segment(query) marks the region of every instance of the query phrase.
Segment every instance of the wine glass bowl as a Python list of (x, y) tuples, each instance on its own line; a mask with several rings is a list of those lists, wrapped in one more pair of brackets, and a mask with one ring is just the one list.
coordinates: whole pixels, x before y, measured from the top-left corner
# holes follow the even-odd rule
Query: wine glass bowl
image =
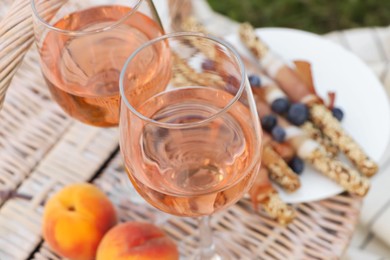
[(97, 1), (61, 0), (32, 0), (35, 39), (39, 50), (42, 72), (54, 100), (61, 106), (64, 111), (74, 118), (91, 125), (105, 127), (118, 125), (119, 115), (119, 75), (124, 63), (130, 54), (138, 47), (151, 39), (164, 34), (160, 21), (151, 0), (101, 0)]
[[(135, 188), (148, 203), (161, 210), (174, 215), (195, 217), (210, 215), (235, 203), (248, 191), (256, 176), (260, 165), (261, 145), (261, 132), (255, 105), (243, 65), (235, 50), (227, 43), (217, 38), (197, 33), (186, 33), (182, 32), (159, 37), (145, 44), (134, 52), (126, 62), (120, 77), (120, 89), (122, 98), (120, 110), (120, 143), (121, 151), (127, 173)], [(146, 79), (153, 80), (154, 83), (147, 95), (135, 96), (131, 94), (136, 90), (142, 91)], [(147, 68), (153, 66), (162, 73), (150, 74), (149, 70), (136, 70), (141, 65)], [(142, 58), (152, 51), (160, 58), (146, 60)], [(166, 61), (156, 66), (154, 60)]]

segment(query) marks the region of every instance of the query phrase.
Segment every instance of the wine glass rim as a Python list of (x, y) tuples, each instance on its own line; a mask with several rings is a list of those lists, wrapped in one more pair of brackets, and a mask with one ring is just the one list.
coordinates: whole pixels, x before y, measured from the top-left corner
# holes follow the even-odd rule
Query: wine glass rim
[[(219, 117), (223, 114), (227, 112), (238, 100), (241, 96), (244, 90), (246, 82), (246, 73), (244, 64), (240, 57), (238, 52), (231, 44), (224, 40), (220, 38), (211, 35), (198, 32), (177, 32), (173, 33), (170, 33), (153, 39), (147, 42), (135, 50), (129, 57), (126, 61), (120, 74), (119, 84), (119, 88), (122, 101), (125, 103), (126, 107), (140, 119), (151, 124), (159, 126), (159, 127), (177, 129), (188, 128), (203, 125)], [(233, 98), (221, 109), (217, 112), (213, 114), (205, 119), (199, 121), (187, 123), (169, 123), (165, 122), (163, 123), (150, 118), (137, 111), (130, 103), (125, 94), (124, 80), (127, 68), (130, 63), (135, 57), (139, 53), (146, 48), (158, 42), (171, 38), (177, 38), (183, 36), (196, 37), (200, 37), (206, 39), (211, 40), (227, 48), (234, 56), (238, 65), (240, 72), (241, 76), (240, 85), (238, 90), (235, 94)]]
[(36, 7), (36, 6), (35, 2), (39, 0), (31, 0), (31, 5), (34, 16), (39, 20), (39, 22), (49, 29), (57, 32), (60, 33), (72, 36), (80, 36), (94, 34), (103, 32), (108, 31), (115, 28), (120, 25), (127, 19), (135, 13), (144, 0), (135, 0), (137, 1), (134, 5), (129, 12), (128, 12), (120, 19), (106, 26), (92, 30), (86, 31), (61, 29), (53, 25), (49, 24), (49, 22), (42, 17), (40, 15)]

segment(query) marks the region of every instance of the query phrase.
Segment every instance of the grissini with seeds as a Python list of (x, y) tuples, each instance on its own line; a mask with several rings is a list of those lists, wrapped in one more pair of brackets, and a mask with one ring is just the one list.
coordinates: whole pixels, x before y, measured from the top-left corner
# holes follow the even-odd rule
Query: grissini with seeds
[(186, 86), (190, 83), (193, 85), (208, 85), (212, 84), (215, 86), (224, 86), (225, 84), (221, 76), (214, 74), (206, 72), (198, 72), (186, 63), (184, 59), (183, 59), (177, 54), (173, 54), (174, 65), (173, 69), (178, 73), (175, 73), (176, 77), (173, 80), (176, 86)]
[[(337, 120), (323, 103), (321, 99), (316, 94), (312, 83), (311, 74), (305, 73), (307, 77), (301, 77), (297, 72), (290, 68), (284, 60), (269, 49), (267, 45), (256, 35), (253, 27), (250, 24), (246, 23), (240, 26), (239, 34), (241, 40), (244, 44), (251, 52), (255, 57), (264, 71), (272, 78), (276, 81), (281, 88), (293, 102), (302, 102), (308, 105), (310, 114), (310, 118), (313, 123), (344, 153), (363, 175), (370, 177), (374, 175), (378, 170), (378, 166), (363, 150), (343, 128)], [(302, 70), (304, 63), (300, 65)]]
[(317, 128), (312, 122), (308, 121), (307, 120), (301, 127), (307, 134), (308, 136), (316, 141), (322, 145), (325, 149), (330, 157), (335, 157), (338, 155), (339, 151), (338, 147), (331, 141), (328, 137), (324, 136), (320, 129)]
[(261, 167), (254, 183), (249, 192), (250, 198), (252, 203), (255, 210), (256, 210), (260, 204), (271, 218), (276, 220), (279, 224), (284, 225), (288, 224), (293, 220), (296, 215), (295, 210), (290, 206), (283, 202), (274, 188), (268, 178), (269, 174), (268, 169)]
[(300, 188), (300, 181), (298, 176), (291, 169), (286, 162), (274, 149), (271, 144), (273, 141), (271, 137), (267, 133), (263, 133), (263, 147), (262, 162), (264, 167), (266, 167), (269, 172), (269, 175), (272, 180), (281, 187), (288, 192), (293, 192)]

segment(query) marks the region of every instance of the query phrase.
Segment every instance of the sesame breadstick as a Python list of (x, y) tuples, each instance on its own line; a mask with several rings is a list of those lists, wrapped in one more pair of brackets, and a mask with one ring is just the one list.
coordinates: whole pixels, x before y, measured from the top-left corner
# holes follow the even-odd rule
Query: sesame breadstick
[[(309, 102), (311, 121), (321, 130), (324, 135), (328, 137), (331, 142), (338, 146), (359, 170), (364, 176), (370, 177), (378, 171), (378, 165), (364, 153), (363, 149), (346, 133), (337, 119), (332, 114), (322, 103), (314, 102)], [(306, 83), (310, 89), (314, 89), (314, 85), (310, 63), (303, 61), (294, 61), (297, 69), (297, 73)]]
[(378, 164), (368, 157), (361, 148), (345, 131), (341, 126), (336, 118), (334, 118), (327, 108), (320, 104), (312, 104), (310, 111), (311, 119), (333, 143), (339, 147), (344, 153), (353, 163), (358, 168), (361, 173), (368, 177), (372, 176), (377, 172), (378, 168)]
[[(197, 21), (195, 17), (191, 16), (190, 16), (182, 22), (181, 27), (182, 30), (187, 31), (198, 32), (207, 34), (207, 31), (204, 26)], [(217, 54), (218, 50), (214, 48), (210, 48), (210, 46), (203, 44), (202, 43), (202, 39), (197, 39), (199, 40), (191, 40), (191, 44), (199, 50), (207, 57), (211, 59), (215, 59)]]
[(338, 155), (339, 151), (338, 147), (326, 136), (324, 136), (322, 132), (311, 122), (307, 121), (301, 127), (306, 133), (309, 137), (321, 144), (325, 149), (329, 155), (331, 157), (335, 157)]
[(287, 164), (272, 147), (273, 146), (269, 145), (272, 140), (266, 133), (263, 133), (264, 148), (263, 149), (262, 162), (264, 166), (268, 169), (270, 178), (274, 181), (284, 189), (289, 192), (293, 192), (297, 190), (300, 186), (300, 181), (298, 176), (291, 169)]
[(290, 206), (289, 206), (281, 200), (276, 190), (272, 186), (268, 178), (269, 173), (267, 169), (263, 167), (261, 167), (254, 183), (249, 192), (249, 193), (254, 209), (257, 209), (258, 205), (260, 204), (271, 218), (276, 220), (279, 224), (285, 225), (292, 221), (296, 214), (295, 210)]
[(174, 81), (177, 86), (183, 85), (188, 86), (188, 83), (191, 83), (191, 85), (196, 85), (209, 86), (213, 85), (214, 86), (224, 86), (225, 84), (221, 76), (214, 74), (206, 72), (200, 72), (202, 73), (197, 72), (183, 59), (178, 56), (180, 55), (173, 54), (174, 65), (174, 69), (178, 72), (176, 77)]

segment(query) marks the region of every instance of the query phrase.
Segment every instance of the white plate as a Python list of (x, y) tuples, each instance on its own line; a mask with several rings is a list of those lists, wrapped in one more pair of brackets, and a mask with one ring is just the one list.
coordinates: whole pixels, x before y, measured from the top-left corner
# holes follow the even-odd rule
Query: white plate
[[(365, 64), (353, 54), (340, 46), (314, 34), (293, 29), (275, 28), (256, 29), (257, 34), (276, 52), (288, 60), (300, 59), (309, 61), (312, 66), (316, 88), (320, 96), (325, 97), (328, 91), (333, 91), (337, 92), (336, 104), (344, 110), (345, 116), (342, 124), (347, 131), (363, 148), (371, 158), (378, 162), (386, 150), (390, 134), (390, 111), (388, 99), (383, 87), (377, 78)], [(293, 194), (288, 194), (282, 191), (279, 192), (283, 200), (289, 203), (296, 203), (313, 201), (331, 197), (343, 191), (342, 187), (315, 171), (307, 163), (305, 170), (301, 176), (301, 188)], [(233, 44), (241, 54), (251, 57), (239, 40), (237, 34), (228, 36), (226, 40)]]

